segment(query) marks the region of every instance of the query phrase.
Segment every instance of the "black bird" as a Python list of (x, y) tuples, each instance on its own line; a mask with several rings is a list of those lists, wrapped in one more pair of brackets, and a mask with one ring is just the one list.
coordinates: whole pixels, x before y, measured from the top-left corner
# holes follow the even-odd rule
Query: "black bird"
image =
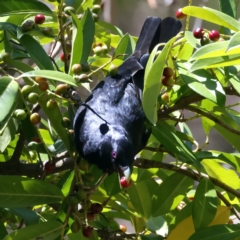
[(118, 74), (115, 76), (108, 76), (101, 81), (95, 88), (87, 99), (79, 108), (74, 119), (75, 144), (80, 155), (91, 163), (96, 165), (105, 172), (112, 173), (114, 170), (118, 172), (120, 178), (124, 176), (129, 182), (131, 173), (130, 168), (134, 160), (134, 156), (143, 149), (146, 144), (151, 133), (145, 126), (145, 122), (146, 118), (141, 103), (144, 79), (144, 72), (149, 55), (153, 49), (157, 44), (166, 42), (176, 35), (180, 30), (182, 25), (179, 21), (169, 17), (162, 20), (157, 17), (148, 17), (143, 26), (134, 53), (126, 59), (118, 69)]

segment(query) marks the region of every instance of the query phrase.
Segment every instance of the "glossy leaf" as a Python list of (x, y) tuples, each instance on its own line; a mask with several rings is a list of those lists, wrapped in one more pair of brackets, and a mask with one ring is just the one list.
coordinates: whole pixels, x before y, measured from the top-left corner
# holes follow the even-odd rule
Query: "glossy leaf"
[(76, 15), (72, 14), (73, 25), (72, 44), (72, 51), (70, 63), (69, 74), (72, 75), (72, 65), (76, 63), (86, 63), (91, 50), (92, 44), (94, 37), (95, 26), (91, 11), (87, 9), (84, 14), (84, 15), (80, 22), (76, 16)]
[(232, 225), (226, 224), (228, 225), (220, 224), (222, 225), (217, 225), (201, 229), (201, 230), (193, 234), (189, 239), (190, 240), (200, 240), (204, 239), (213, 240), (217, 240), (221, 239), (228, 240), (238, 239), (238, 238), (240, 235), (240, 230), (238, 225)]
[(171, 151), (179, 156), (182, 156), (185, 160), (183, 161), (188, 161), (193, 163), (197, 166), (199, 166), (199, 164), (198, 160), (194, 154), (188, 148), (180, 138), (175, 134), (167, 123), (161, 122), (160, 121), (157, 125), (157, 127), (153, 127), (152, 132), (152, 133), (158, 140), (166, 149)]
[(18, 176), (0, 176), (1, 185), (0, 186), (0, 207), (26, 207), (41, 204), (46, 204), (59, 202), (63, 200), (63, 196), (61, 192), (58, 188), (53, 185), (39, 180), (35, 180), (22, 177)]
[(38, 101), (39, 104), (46, 115), (52, 126), (59, 136), (64, 144), (67, 150), (71, 152), (72, 151), (72, 147), (70, 144), (70, 137), (67, 131), (62, 125), (62, 119), (63, 117), (59, 107), (57, 103), (53, 108), (49, 108), (46, 103), (50, 100), (49, 95), (46, 94), (46, 97), (40, 97)]
[(203, 160), (201, 163), (204, 167), (209, 176), (210, 176), (230, 186), (235, 189), (239, 189), (240, 187), (240, 182), (237, 173), (234, 171), (233, 170), (224, 168), (224, 167), (215, 161), (209, 160)]
[(97, 24), (113, 33), (114, 34), (118, 35), (122, 37), (123, 35), (122, 30), (117, 27), (107, 22), (101, 21), (99, 20), (97, 23)]
[[(180, 236), (185, 240), (186, 239), (190, 239), (189, 237), (193, 235), (195, 231), (193, 222), (192, 217), (193, 216), (188, 216), (178, 224), (177, 225), (170, 233), (167, 238), (167, 240), (174, 240), (179, 239), (179, 235)], [(229, 208), (228, 208), (224, 206), (218, 206), (217, 212), (214, 219), (213, 220), (209, 225), (209, 226), (213, 225), (220, 226), (216, 224), (223, 224), (227, 222), (229, 218), (230, 212)], [(207, 239), (206, 237), (212, 236), (210, 235), (206, 235), (202, 238), (198, 238), (200, 239), (198, 240)], [(203, 230), (201, 229), (199, 232), (200, 232)]]
[(188, 86), (190, 88), (195, 92), (204, 97), (219, 105), (220, 106), (225, 106), (226, 96), (222, 85), (214, 78), (215, 77), (205, 70), (200, 70), (193, 72), (195, 73), (189, 73), (188, 71), (188, 67), (190, 67), (186, 64), (185, 66), (179, 66), (178, 68), (180, 75), (183, 80)]
[(233, 30), (236, 31), (240, 30), (240, 23), (236, 20), (228, 15), (214, 9), (213, 9), (206, 7), (187, 6), (187, 7), (182, 8), (182, 12), (185, 14), (208, 21), (212, 23), (214, 23), (220, 26), (224, 26), (225, 27)]
[(75, 79), (69, 75), (62, 72), (57, 71), (43, 70), (35, 70), (37, 71), (32, 71), (24, 73), (17, 78), (26, 77), (35, 77), (37, 76), (58, 81), (69, 84), (70, 85), (77, 86)]
[(236, 55), (226, 56), (221, 57), (217, 57), (204, 59), (200, 59), (194, 62), (191, 67), (190, 70), (190, 71), (194, 71), (200, 69), (207, 68), (205, 69), (213, 68), (224, 67), (229, 66), (236, 65), (240, 64), (240, 57), (239, 59), (240, 54)]
[(64, 228), (64, 225), (61, 223), (57, 221), (47, 221), (49, 222), (45, 222), (29, 226), (25, 228), (20, 229), (13, 232), (4, 238), (3, 240), (11, 240), (15, 239), (22, 240), (31, 240), (40, 238), (41, 239), (47, 239), (45, 240), (55, 239), (60, 235)]
[(45, 4), (41, 2), (38, 1), (26, 0), (17, 1), (13, 0), (9, 0), (6, 2), (1, 2), (0, 14), (1, 18), (2, 16), (18, 14), (17, 15), (23, 14), (27, 14), (34, 13), (38, 14), (39, 12), (47, 14), (51, 14), (52, 12), (50, 8)]
[(151, 53), (146, 66), (144, 78), (144, 88), (142, 102), (143, 108), (147, 118), (148, 118), (151, 123), (156, 124), (157, 118), (157, 101), (160, 89), (162, 85), (161, 80), (162, 72), (163, 74), (164, 65), (163, 63), (165, 62), (171, 50), (173, 44), (175, 40), (175, 36), (166, 44), (161, 52), (158, 56), (155, 61), (154, 61), (156, 53), (157, 52), (159, 47), (158, 45), (153, 49), (152, 53)]
[(232, 51), (225, 52), (229, 44), (229, 41), (219, 41), (221, 42), (216, 42), (208, 44), (200, 48), (194, 53), (190, 59), (190, 61), (198, 59), (212, 58), (221, 56), (226, 56), (240, 53), (240, 50), (238, 49), (232, 49)]
[(34, 211), (27, 208), (12, 208), (8, 210), (10, 211), (10, 212), (19, 217), (22, 219), (24, 219), (24, 221), (26, 225), (26, 226), (35, 224), (39, 223), (40, 219), (40, 216)]
[(221, 12), (222, 12), (234, 18), (236, 18), (237, 10), (237, 4), (235, 0), (231, 0), (227, 1), (223, 0), (219, 0), (219, 3)]
[(240, 52), (239, 47), (240, 49), (240, 45), (238, 40), (240, 36), (240, 32), (236, 32), (231, 38), (228, 43), (227, 50), (226, 48), (226, 53), (233, 52), (237, 53), (236, 54)]
[(12, 110), (18, 95), (18, 85), (16, 81), (9, 77), (4, 77), (0, 78), (0, 107), (1, 111), (0, 118), (0, 123), (2, 123), (7, 117), (11, 112)]
[(54, 70), (53, 64), (45, 51), (41, 46), (38, 41), (34, 39), (31, 35), (25, 34), (24, 36), (23, 34), (19, 40), (22, 45), (27, 51), (28, 53), (39, 68), (39, 69)]
[(152, 194), (156, 189), (157, 185), (152, 178), (147, 181), (144, 181), (133, 184), (132, 185), (128, 190), (129, 197), (131, 202), (134, 207), (135, 211), (145, 218), (147, 219), (151, 216), (152, 204)]
[(157, 216), (165, 214), (172, 210), (176, 208), (185, 195), (193, 185), (193, 180), (189, 178), (186, 176), (176, 173), (175, 173), (170, 176), (164, 181), (162, 182), (153, 195), (152, 212), (152, 216)]
[(7, 237), (8, 233), (5, 227), (3, 222), (1, 220), (0, 223), (0, 238), (3, 239), (6, 235)]
[(118, 57), (118, 59), (120, 59), (124, 60), (128, 58), (133, 52), (135, 48), (136, 43), (135, 42), (132, 37), (128, 34), (125, 34), (121, 39), (116, 49), (113, 56), (116, 56), (121, 54), (125, 54), (127, 55)]
[(76, 172), (72, 171), (63, 185), (61, 190), (64, 196), (67, 196), (68, 195), (71, 188), (72, 182), (74, 178), (75, 174), (75, 173)]
[(217, 207), (218, 201), (217, 194), (213, 184), (212, 183), (209, 179), (205, 178), (203, 178), (197, 187), (193, 202), (193, 206), (192, 213), (193, 218), (194, 226), (196, 230), (207, 226), (211, 223), (215, 216), (217, 211)]

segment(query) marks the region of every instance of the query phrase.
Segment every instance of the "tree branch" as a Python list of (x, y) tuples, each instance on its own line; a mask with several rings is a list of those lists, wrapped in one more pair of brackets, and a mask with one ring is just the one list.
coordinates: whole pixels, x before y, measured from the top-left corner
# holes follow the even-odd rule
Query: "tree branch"
[(240, 192), (238, 191), (237, 191), (219, 180), (209, 176), (203, 173), (201, 173), (201, 175), (196, 171), (192, 169), (191, 170), (187, 170), (189, 169), (183, 167), (179, 167), (175, 165), (170, 164), (156, 161), (139, 158), (135, 160), (134, 165), (134, 166), (145, 169), (152, 168), (159, 168), (166, 169), (172, 171), (177, 172), (186, 176), (193, 179), (194, 180), (199, 182), (202, 178), (207, 178), (211, 180), (215, 185), (221, 188), (239, 198), (240, 198)]
[(186, 106), (185, 109), (187, 109), (193, 112), (195, 112), (202, 115), (203, 116), (204, 116), (218, 124), (229, 131), (237, 135), (240, 135), (240, 131), (237, 130), (230, 127), (226, 124), (221, 121), (220, 118), (214, 116), (198, 108), (191, 106)]

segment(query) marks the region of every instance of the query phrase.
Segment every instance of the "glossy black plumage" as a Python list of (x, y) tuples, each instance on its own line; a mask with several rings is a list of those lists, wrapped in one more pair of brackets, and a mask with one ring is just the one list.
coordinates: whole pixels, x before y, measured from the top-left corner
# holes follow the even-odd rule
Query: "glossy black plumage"
[(166, 42), (178, 33), (181, 28), (181, 22), (172, 18), (166, 18), (162, 20), (156, 17), (148, 17), (144, 24), (134, 53), (119, 67), (117, 75), (113, 77), (109, 76), (101, 81), (92, 92), (92, 93), (80, 107), (75, 116), (74, 123), (75, 141), (76, 147), (82, 157), (83, 157), (91, 163), (95, 164), (102, 170), (111, 172), (116, 169), (122, 176), (124, 171), (132, 165), (135, 155), (145, 146), (150, 135), (150, 131), (146, 129), (144, 124), (145, 116), (141, 104), (141, 100), (143, 88), (144, 70), (150, 53), (157, 44), (162, 42)]

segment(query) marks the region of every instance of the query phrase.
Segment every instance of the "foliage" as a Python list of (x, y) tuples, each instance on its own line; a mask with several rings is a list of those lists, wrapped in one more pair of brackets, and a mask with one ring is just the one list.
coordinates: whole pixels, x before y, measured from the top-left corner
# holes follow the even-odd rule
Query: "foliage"
[[(123, 35), (120, 29), (108, 23), (98, 20), (98, 15), (100, 1), (92, 0), (59, 1), (9, 0), (0, 2), (0, 48), (1, 52), (0, 107), (0, 238), (5, 240), (12, 239), (62, 239), (66, 235), (70, 240), (87, 238), (94, 239), (128, 239), (138, 236), (142, 239), (192, 240), (203, 239), (237, 239), (239, 235), (239, 226), (231, 224), (233, 219), (240, 219), (239, 210), (240, 187), (238, 175), (240, 168), (239, 142), (240, 128), (239, 113), (234, 107), (239, 105), (239, 101), (231, 105), (227, 105), (226, 100), (229, 95), (240, 97), (240, 81), (237, 74), (240, 68), (240, 48), (239, 44), (240, 24), (236, 19), (236, 1), (219, 0), (221, 12), (213, 9), (190, 6), (185, 7), (180, 11), (188, 16), (186, 20), (188, 25), (191, 16), (214, 23), (222, 36), (218, 41), (204, 44), (187, 29), (169, 41), (160, 52), (154, 49), (148, 62), (145, 74), (145, 87), (143, 95), (143, 107), (152, 129), (152, 134), (146, 147), (136, 158), (134, 163), (131, 187), (121, 190), (116, 173), (106, 177), (102, 184), (96, 188), (95, 184), (103, 174), (100, 170), (81, 159), (80, 163), (74, 147), (72, 124), (74, 115), (81, 100), (76, 90), (78, 86), (90, 93), (92, 79), (100, 80), (107, 75), (110, 65), (119, 66), (126, 57), (133, 52), (136, 42), (136, 38), (128, 34)], [(223, 136), (234, 148), (234, 152), (228, 153), (215, 150), (205, 150), (210, 132), (213, 128)], [(202, 147), (196, 142), (187, 123), (196, 118), (201, 119), (203, 129), (206, 135), (206, 142)], [(167, 66), (173, 69), (173, 86), (164, 86), (161, 81), (163, 70)], [(114, 219), (130, 220), (136, 233), (125, 234)], [(40, 13), (45, 15), (45, 22), (38, 25), (34, 23), (34, 16)], [(168, 154), (176, 160), (170, 164), (164, 161)], [(51, 50), (48, 54), (43, 47), (47, 44), (51, 44)], [(208, 39), (209, 30), (204, 29), (203, 36)], [(185, 109), (193, 113), (190, 117), (185, 117)], [(28, 65), (25, 60), (29, 59), (33, 64)], [(46, 3), (53, 5), (52, 11)], [(62, 52), (59, 58), (59, 45)]]

